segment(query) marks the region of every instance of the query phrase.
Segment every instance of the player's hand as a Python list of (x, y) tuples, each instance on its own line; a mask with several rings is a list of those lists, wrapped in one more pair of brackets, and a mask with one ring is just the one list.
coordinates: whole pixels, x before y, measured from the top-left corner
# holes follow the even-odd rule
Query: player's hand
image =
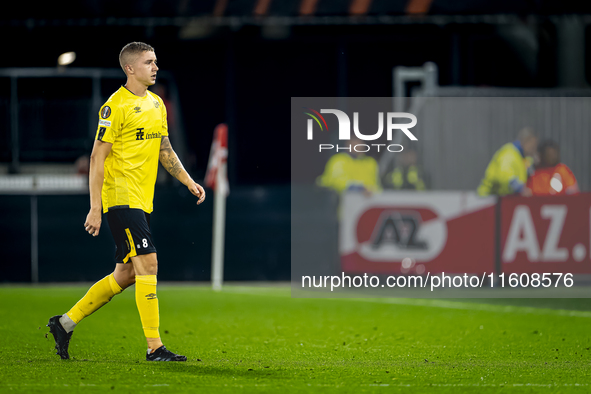
[(195, 182), (191, 182), (187, 187), (191, 193), (199, 198), (198, 202), (197, 200), (197, 205), (201, 204), (204, 200), (206, 195), (204, 190), (202, 186)]
[(96, 210), (91, 209), (87, 216), (86, 220), (84, 224), (85, 230), (90, 234), (94, 236), (98, 236), (102, 220), (101, 211), (100, 209)]

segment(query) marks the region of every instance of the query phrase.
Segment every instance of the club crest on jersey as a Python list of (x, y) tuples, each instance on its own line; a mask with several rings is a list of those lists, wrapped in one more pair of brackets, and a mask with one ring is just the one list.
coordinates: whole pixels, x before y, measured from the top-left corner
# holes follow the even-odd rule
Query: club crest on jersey
[(141, 107), (137, 106), (139, 107), (135, 107), (132, 109), (136, 112), (134, 113), (140, 113), (141, 111)]
[(101, 111), (101, 114), (100, 114), (103, 119), (107, 119), (110, 116), (111, 112), (111, 108), (109, 106), (105, 106)]
[(159, 108), (159, 102), (155, 100), (156, 101), (153, 101), (154, 106), (155, 108)]

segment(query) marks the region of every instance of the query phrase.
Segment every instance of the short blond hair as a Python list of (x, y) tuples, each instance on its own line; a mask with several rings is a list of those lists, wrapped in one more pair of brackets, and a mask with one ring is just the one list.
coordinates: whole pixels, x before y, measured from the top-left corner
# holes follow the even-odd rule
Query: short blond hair
[(120, 65), (125, 73), (126, 72), (125, 67), (126, 65), (131, 64), (136, 60), (137, 56), (144, 52), (149, 51), (154, 52), (154, 48), (146, 43), (140, 42), (131, 42), (123, 47), (120, 53), (119, 58)]

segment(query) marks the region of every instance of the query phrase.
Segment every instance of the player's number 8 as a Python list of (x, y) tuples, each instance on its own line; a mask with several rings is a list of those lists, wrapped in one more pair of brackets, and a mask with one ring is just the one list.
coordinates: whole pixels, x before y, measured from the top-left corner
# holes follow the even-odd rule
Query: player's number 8
[(145, 237), (142, 241), (142, 244), (144, 248), (148, 247), (147, 239)]

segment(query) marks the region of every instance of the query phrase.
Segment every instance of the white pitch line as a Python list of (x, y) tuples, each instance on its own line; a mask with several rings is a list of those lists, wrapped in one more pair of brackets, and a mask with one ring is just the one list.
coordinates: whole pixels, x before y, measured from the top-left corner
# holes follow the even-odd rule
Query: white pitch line
[(430, 299), (387, 298), (383, 299), (352, 299), (356, 301), (402, 305), (420, 306), (437, 308), (465, 310), (506, 313), (533, 314), (573, 317), (578, 317), (591, 318), (591, 311), (584, 311), (557, 309), (541, 308), (506, 305), (501, 305), (444, 300)]
[[(501, 305), (433, 299), (390, 298), (326, 298), (322, 297), (317, 299), (324, 299), (336, 301), (346, 301), (363, 302), (387, 304), (415, 306), (450, 309), (504, 313), (532, 314), (574, 317), (591, 318), (591, 311), (584, 311), (530, 307), (507, 305)], [(225, 292), (245, 295), (268, 296), (291, 298), (289, 293), (283, 291), (278, 292), (276, 288), (268, 288), (240, 286), (227, 286), (222, 290)]]
[(447, 387), (544, 387), (548, 388), (557, 387), (585, 387), (589, 385), (584, 383), (582, 384), (577, 383), (569, 384), (559, 384), (551, 383), (547, 384), (529, 383), (516, 383), (494, 384), (477, 383), (471, 384), (464, 384), (460, 383), (456, 384), (455, 383), (445, 384), (430, 383), (421, 385), (422, 384), (407, 384), (402, 383), (398, 384), (372, 384), (362, 385), (360, 386), (375, 387)]

